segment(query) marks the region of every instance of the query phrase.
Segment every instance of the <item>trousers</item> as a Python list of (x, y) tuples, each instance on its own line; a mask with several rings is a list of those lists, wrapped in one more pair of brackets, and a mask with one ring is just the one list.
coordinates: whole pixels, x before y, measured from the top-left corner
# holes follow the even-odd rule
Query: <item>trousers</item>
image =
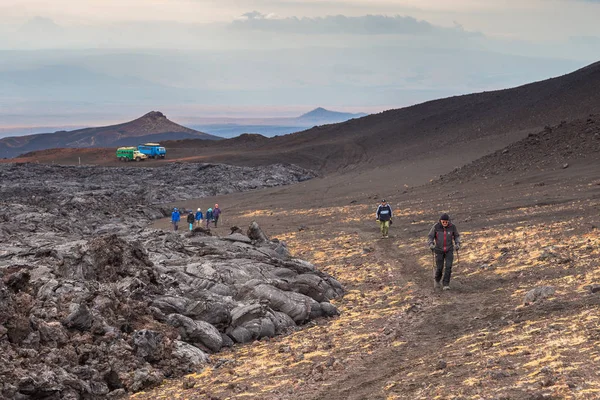
[(453, 259), (454, 257), (453, 250), (451, 250), (447, 252), (436, 251), (435, 253), (436, 265), (435, 280), (439, 282), (442, 278), (443, 273), (443, 285), (448, 286), (451, 278)]
[(381, 220), (377, 222), (379, 222), (381, 234), (384, 236), (387, 236), (389, 231), (390, 221), (381, 221)]

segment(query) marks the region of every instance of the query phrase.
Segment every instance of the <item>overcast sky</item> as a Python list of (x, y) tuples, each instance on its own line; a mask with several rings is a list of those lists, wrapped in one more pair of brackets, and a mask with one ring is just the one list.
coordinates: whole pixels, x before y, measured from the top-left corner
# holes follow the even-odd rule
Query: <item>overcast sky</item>
[(411, 16), (437, 25), (449, 27), (458, 23), (467, 30), (481, 32), (489, 36), (518, 38), (528, 40), (560, 40), (570, 36), (600, 36), (600, 1), (595, 0), (354, 0), (136, 0), (3, 0), (0, 4), (0, 19), (9, 24), (18, 24), (37, 16), (50, 18), (60, 25), (80, 25), (124, 21), (166, 21), (192, 23), (228, 22), (250, 11), (256, 10), (273, 18), (298, 17), (320, 17), (328, 15), (360, 16), (370, 14), (375, 14)]
[[(65, 113), (70, 119), (75, 109), (94, 109), (95, 114), (117, 110), (130, 115), (151, 107), (175, 110), (245, 108), (272, 110), (285, 107), (295, 113), (318, 106), (369, 112), (408, 105), (438, 97), (504, 88), (567, 73), (599, 59), (600, 51), (600, 0), (49, 0), (0, 0), (0, 59), (0, 119), (11, 115), (11, 124), (22, 124), (20, 115)], [(115, 88), (126, 88), (114, 105)]]

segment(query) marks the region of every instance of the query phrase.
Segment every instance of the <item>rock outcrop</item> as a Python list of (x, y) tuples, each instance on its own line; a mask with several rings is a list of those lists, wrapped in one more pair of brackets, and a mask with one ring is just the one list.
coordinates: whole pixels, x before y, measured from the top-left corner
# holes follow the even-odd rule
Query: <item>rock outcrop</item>
[[(107, 168), (71, 168), (30, 165), (0, 166), (3, 184), (0, 194), (0, 238), (4, 245), (0, 252), (0, 398), (31, 399), (99, 399), (115, 397), (158, 384), (164, 379), (199, 370), (223, 347), (289, 332), (310, 319), (337, 314), (337, 309), (328, 301), (343, 294), (343, 288), (335, 279), (317, 270), (309, 263), (292, 257), (284, 242), (269, 239), (255, 223), (249, 232), (261, 232), (251, 238), (237, 230), (229, 237), (222, 238), (197, 232), (177, 233), (147, 228), (148, 221), (163, 215), (160, 208), (151, 204), (148, 191), (161, 201), (169, 199), (170, 191), (127, 184), (134, 180), (126, 169), (118, 169), (119, 179)], [(236, 187), (247, 187), (248, 182), (236, 181)], [(173, 169), (178, 171), (192, 166), (181, 166)], [(201, 186), (190, 192), (199, 194)]]

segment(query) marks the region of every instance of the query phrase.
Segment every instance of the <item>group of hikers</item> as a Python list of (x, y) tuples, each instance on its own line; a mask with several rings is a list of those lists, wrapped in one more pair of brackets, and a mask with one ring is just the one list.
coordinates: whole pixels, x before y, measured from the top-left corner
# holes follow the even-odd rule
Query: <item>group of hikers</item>
[[(444, 212), (430, 230), (428, 236), (428, 245), (434, 257), (434, 289), (450, 290), (450, 282), (455, 250), (458, 254), (461, 244), (460, 234), (455, 225), (451, 223), (449, 215)], [(186, 217), (190, 232), (194, 229), (194, 224), (200, 228), (205, 220), (207, 229), (212, 221), (217, 228), (218, 221), (222, 212), (217, 203), (213, 208), (208, 208), (204, 216), (201, 208), (197, 209), (195, 214), (191, 209)], [(389, 238), (389, 228), (393, 221), (393, 212), (392, 208), (384, 198), (376, 209), (376, 220), (380, 227), (382, 238)], [(176, 232), (181, 218), (181, 214), (178, 208), (174, 208), (172, 213), (171, 221)]]
[[(460, 234), (455, 225), (451, 223), (449, 215), (444, 212), (430, 230), (428, 234), (428, 245), (434, 257), (434, 289), (450, 290), (450, 282), (454, 257), (454, 250), (458, 254), (461, 244)], [(391, 207), (384, 198), (378, 206), (376, 213), (376, 220), (380, 227), (382, 238), (388, 238), (389, 228), (393, 220), (393, 212)]]
[[(215, 204), (214, 208), (208, 208), (205, 215), (203, 213), (201, 208), (198, 208), (195, 213), (191, 209), (187, 215), (187, 223), (191, 232), (194, 228), (194, 223), (197, 227), (201, 227), (204, 220), (206, 223), (206, 228), (209, 228), (211, 222), (214, 223), (214, 227), (217, 227), (218, 221), (221, 214), (221, 210), (218, 204)], [(171, 218), (171, 222), (173, 226), (174, 231), (178, 231), (178, 226), (181, 219), (181, 214), (178, 208), (176, 207), (172, 210)]]

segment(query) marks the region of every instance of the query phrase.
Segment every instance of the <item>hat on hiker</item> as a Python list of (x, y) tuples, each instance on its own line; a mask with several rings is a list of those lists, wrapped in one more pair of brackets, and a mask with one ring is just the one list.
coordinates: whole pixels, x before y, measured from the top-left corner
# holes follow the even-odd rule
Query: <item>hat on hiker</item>
[(445, 213), (440, 216), (440, 220), (442, 220), (449, 221), (450, 219), (448, 214), (446, 213)]
[(172, 210), (177, 211), (178, 211), (178, 208), (176, 207)]
[(215, 204), (215, 208), (218, 208), (220, 206), (217, 204)]
[(197, 211), (201, 211), (201, 208), (198, 208)]
[(384, 199), (381, 200), (382, 203), (386, 203), (386, 200)]

